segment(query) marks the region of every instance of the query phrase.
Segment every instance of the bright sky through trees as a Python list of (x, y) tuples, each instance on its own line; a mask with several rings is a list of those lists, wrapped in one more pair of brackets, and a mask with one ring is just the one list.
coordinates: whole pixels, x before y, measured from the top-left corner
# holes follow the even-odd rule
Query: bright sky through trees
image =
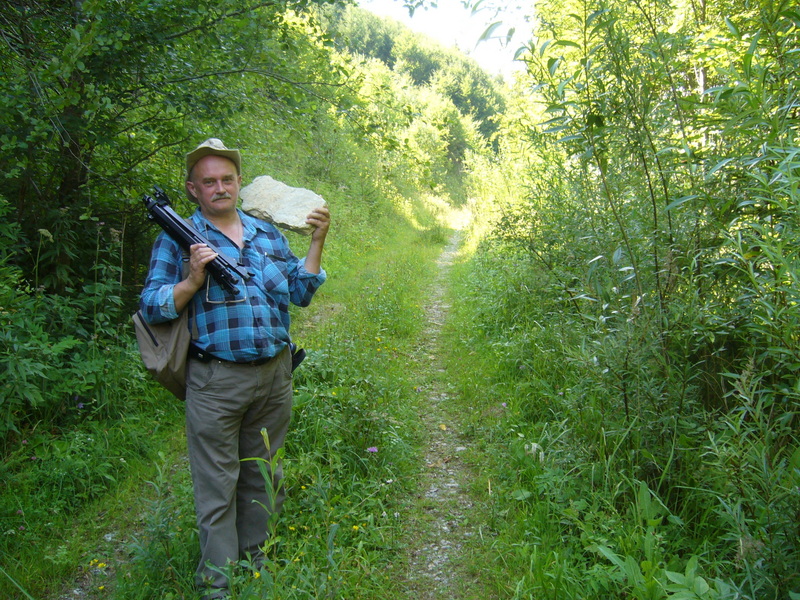
[[(498, 15), (495, 9), (483, 8), (473, 13), (471, 9), (465, 7), (463, 0), (438, 0), (436, 8), (418, 8), (411, 18), (401, 0), (359, 0), (359, 6), (380, 16), (389, 17), (401, 22), (413, 30), (434, 38), (447, 47), (455, 46), (474, 59), (490, 73), (507, 75), (522, 67), (522, 63), (512, 61), (515, 51), (530, 40), (530, 26), (521, 7), (508, 3)], [(490, 25), (502, 21), (487, 40), (479, 41)], [(507, 38), (510, 28), (514, 28), (514, 32), (509, 42)]]

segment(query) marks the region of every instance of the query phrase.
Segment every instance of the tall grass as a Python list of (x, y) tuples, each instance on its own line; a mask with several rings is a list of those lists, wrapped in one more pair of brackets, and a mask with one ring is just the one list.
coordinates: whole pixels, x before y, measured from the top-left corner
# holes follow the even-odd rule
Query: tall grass
[[(707, 23), (714, 43), (662, 26), (667, 4), (609, 3), (600, 10), (591, 2), (578, 2), (569, 16), (557, 2), (538, 6), (548, 25), (528, 59), (535, 92), (509, 120), (506, 133), (509, 188), (523, 189), (516, 199), (505, 198), (500, 216), (483, 209), (475, 221), (493, 224), (458, 268), (450, 353), (460, 361), (462, 400), (473, 409), (473, 434), (491, 461), (492, 495), (483, 499), (496, 512), (495, 537), (478, 562), (484, 576), (494, 580), (500, 596), (519, 598), (791, 598), (800, 594), (797, 394), (797, 364), (796, 273), (797, 190), (796, 89), (783, 69), (795, 60), (797, 16), (784, 5), (765, 7), (734, 22)], [(702, 58), (716, 87), (696, 92), (688, 65)], [(521, 136), (516, 126), (538, 121)], [(478, 181), (491, 175), (477, 164)], [(496, 577), (499, 564), (510, 577)]]
[[(258, 569), (245, 562), (228, 568), (234, 598), (319, 598), (338, 597), (383, 598), (396, 594), (396, 582), (387, 579), (387, 565), (396, 558), (399, 521), (395, 515), (397, 498), (408, 488), (416, 467), (416, 425), (408, 403), (415, 384), (406, 364), (420, 330), (422, 307), (419, 302), (433, 276), (433, 260), (441, 246), (426, 242), (426, 236), (397, 220), (388, 220), (394, 227), (384, 230), (380, 248), (368, 253), (354, 252), (342, 261), (328, 265), (330, 281), (322, 288), (311, 307), (295, 314), (295, 340), (307, 349), (308, 357), (295, 374), (295, 401), (293, 421), (285, 446), (284, 469), (287, 498), (269, 543), (268, 561)], [(179, 507), (163, 493), (163, 484), (158, 485), (148, 513), (155, 516), (155, 526), (144, 531), (145, 538), (137, 544), (135, 560), (122, 568), (115, 597), (128, 599), (174, 597), (193, 594), (186, 572), (192, 558), (185, 549), (195, 547), (193, 527), (179, 530), (176, 522), (165, 517), (178, 509), (184, 516), (192, 511), (183, 500)], [(167, 539), (180, 556), (172, 556), (164, 550)], [(167, 567), (176, 576), (168, 579), (163, 576)]]
[(544, 274), (537, 275), (537, 266), (487, 247), (459, 267), (454, 279), (454, 318), (448, 329), (450, 372), (458, 374), (459, 397), (470, 424), (471, 441), (485, 452), (484, 476), (491, 480), (491, 493), (476, 489), (494, 516), (489, 526), (494, 535), (475, 557), (481, 578), (494, 582), (499, 597), (530, 598), (782, 598), (795, 589), (798, 555), (796, 530), (798, 466), (793, 433), (773, 420), (758, 391), (760, 378), (753, 373), (744, 376), (736, 392), (748, 400), (743, 408), (713, 419), (699, 411), (664, 419), (658, 406), (641, 405), (635, 414), (626, 414), (619, 389), (609, 385), (602, 360), (604, 349), (590, 342), (578, 320), (559, 326), (549, 313), (556, 308)]
[[(288, 497), (270, 540), (270, 560), (258, 570), (245, 563), (230, 567), (233, 596), (241, 598), (345, 597), (384, 598), (397, 584), (387, 578), (386, 564), (396, 558), (399, 526), (395, 503), (410, 484), (416, 465), (416, 426), (408, 400), (416, 383), (406, 366), (421, 330), (424, 298), (434, 273), (434, 259), (441, 249), (444, 227), (438, 207), (425, 201), (410, 202), (415, 224), (394, 212), (388, 200), (381, 200), (387, 212), (374, 222), (371, 236), (362, 236), (358, 221), (339, 221), (331, 235), (333, 250), (326, 263), (330, 278), (310, 308), (294, 312), (294, 339), (308, 350), (308, 357), (296, 373), (293, 424), (285, 446), (285, 485)], [(51, 440), (50, 434), (28, 431), (4, 467), (9, 485), (1, 496), (6, 507), (5, 556), (1, 589), (4, 597), (54, 597), (71, 578), (82, 580), (89, 595), (130, 599), (194, 597), (193, 574), (198, 557), (190, 483), (183, 454), (181, 405), (148, 382), (140, 372), (137, 381), (147, 402), (128, 403), (121, 419), (112, 423), (89, 404), (75, 409), (74, 430)], [(128, 506), (127, 519), (111, 510), (107, 526), (93, 520), (91, 511), (107, 511), (102, 502)], [(126, 357), (131, 369), (139, 370), (134, 347), (129, 345)], [(294, 245), (308, 243), (306, 238), (292, 239)]]

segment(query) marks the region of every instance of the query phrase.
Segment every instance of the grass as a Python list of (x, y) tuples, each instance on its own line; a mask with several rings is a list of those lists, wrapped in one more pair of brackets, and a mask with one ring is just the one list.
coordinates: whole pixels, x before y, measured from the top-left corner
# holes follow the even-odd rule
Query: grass
[[(453, 307), (440, 342), (454, 404), (447, 409), (470, 443), (464, 460), (475, 476), (469, 490), (477, 508), (467, 516), (479, 530), (466, 546), (457, 569), (467, 577), (453, 594), (505, 598), (779, 598), (782, 589), (796, 594), (796, 539), (790, 517), (797, 512), (798, 460), (795, 435), (771, 422), (758, 394), (758, 374), (738, 379), (741, 396), (753, 398), (740, 413), (707, 420), (700, 413), (670, 422), (643, 403), (629, 417), (593, 359), (602, 351), (579, 322), (555, 305), (531, 266), (471, 241), (452, 270), (449, 300)], [(308, 350), (308, 358), (297, 373), (294, 418), (285, 450), (287, 500), (276, 524), (267, 564), (258, 570), (244, 562), (230, 568), (233, 598), (399, 598), (407, 594), (405, 555), (429, 520), (401, 521), (394, 514), (425, 509), (425, 500), (415, 500), (425, 434), (418, 416), (424, 408), (415, 389), (439, 377), (427, 369), (410, 368), (424, 332), (424, 298), (436, 282), (434, 260), (442, 249), (447, 230), (419, 205), (413, 221), (388, 212), (367, 233), (344, 221), (332, 231), (328, 281), (310, 308), (293, 312), (295, 341)], [(52, 599), (71, 587), (82, 587), (87, 599), (191, 598), (197, 547), (180, 405), (153, 388), (116, 421), (76, 415), (62, 431), (32, 429), (25, 433), (28, 444), (7, 453), (0, 501), (5, 519), (0, 597)]]
[[(670, 411), (632, 397), (630, 418), (626, 413), (618, 390), (609, 384), (595, 358), (615, 350), (592, 343), (592, 331), (554, 304), (534, 267), (486, 245), (455, 267), (452, 292), (453, 312), (444, 337), (461, 413), (467, 415), (468, 431), (483, 472), (492, 482), (487, 529), (488, 533), (473, 550), (473, 569), (497, 590), (497, 597), (526, 599), (613, 598), (798, 598), (796, 534), (787, 534), (799, 505), (796, 438), (764, 408), (756, 373), (742, 376), (740, 398), (751, 398), (737, 414), (713, 416), (685, 410), (678, 418), (666, 418)], [(481, 497), (481, 485), (476, 482), (475, 495)]]
[[(387, 566), (397, 557), (399, 535), (393, 508), (412, 483), (411, 475), (417, 464), (418, 431), (408, 400), (416, 383), (406, 364), (420, 330), (423, 297), (434, 273), (433, 261), (441, 249), (443, 231), (433, 219), (427, 227), (413, 226), (401, 218), (381, 218), (369, 241), (362, 242), (354, 225), (343, 224), (331, 233), (332, 260), (326, 263), (330, 278), (310, 308), (294, 312), (294, 339), (308, 350), (308, 357), (296, 374), (294, 422), (286, 442), (285, 481), (288, 496), (273, 536), (271, 560), (259, 571), (241, 563), (232, 570), (232, 592), (236, 598), (351, 597), (390, 598), (397, 584), (389, 578)], [(23, 488), (30, 494), (44, 467), (50, 480), (74, 486), (72, 495), (58, 495), (56, 484), (41, 487), (25, 509), (25, 524), (8, 523), (0, 584), (0, 596), (7, 598), (55, 598), (67, 590), (80, 586), (86, 598), (194, 598), (192, 582), (198, 551), (183, 429), (182, 405), (151, 386), (150, 402), (136, 404), (117, 421), (85, 420), (71, 430), (28, 435), (31, 445), (9, 454), (17, 479), (29, 481), (24, 488), (4, 486), (0, 498), (10, 521), (15, 515), (13, 504)], [(31, 462), (33, 439), (44, 460)], [(52, 449), (63, 446), (63, 460), (57, 461)], [(419, 205), (417, 224), (425, 221), (424, 206)], [(91, 479), (91, 488), (84, 493), (79, 487)]]
[(134, 517), (124, 498), (136, 496), (140, 477), (146, 476), (159, 449), (167, 446), (174, 437), (170, 423), (180, 421), (180, 413), (174, 403), (159, 392), (152, 402), (137, 405), (141, 412), (119, 422), (103, 422), (87, 414), (83, 419), (72, 422), (69, 428), (45, 430), (34, 428), (25, 432), (19, 447), (6, 456), (0, 500), (6, 523), (2, 538), (4, 578), (0, 578), (0, 596), (13, 598), (32, 594), (38, 598), (59, 591), (65, 579), (84, 566), (99, 549), (96, 540), (114, 536), (114, 530)]

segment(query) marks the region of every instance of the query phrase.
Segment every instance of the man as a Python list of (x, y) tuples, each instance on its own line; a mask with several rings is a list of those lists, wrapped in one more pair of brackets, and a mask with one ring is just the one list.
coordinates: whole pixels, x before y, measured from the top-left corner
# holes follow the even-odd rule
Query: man
[[(199, 205), (191, 219), (195, 228), (217, 249), (253, 275), (246, 281), (239, 281), (237, 295), (225, 291), (206, 271), (205, 266), (218, 255), (205, 243), (190, 247), (188, 275), (182, 280), (182, 254), (179, 245), (162, 231), (154, 244), (149, 272), (141, 297), (141, 310), (151, 324), (175, 319), (186, 306), (196, 327), (187, 365), (186, 430), (201, 550), (196, 580), (210, 598), (221, 597), (228, 583), (225, 577), (205, 563), (223, 567), (227, 562), (249, 557), (259, 562), (267, 535), (268, 510), (279, 512), (284, 496), (279, 467), (272, 472), (274, 494), (268, 494), (257, 460), (242, 460), (257, 457), (268, 463), (283, 444), (290, 420), (292, 397), (289, 302), (306, 307), (327, 276), (321, 268), (321, 256), (331, 220), (327, 208), (313, 210), (306, 222), (315, 226), (306, 258), (300, 261), (291, 251), (284, 236), (274, 226), (237, 210), (238, 195), (242, 183), (240, 151), (226, 148), (220, 140), (211, 137), (186, 156), (186, 194)], [(261, 434), (262, 428), (268, 433), (269, 450)]]

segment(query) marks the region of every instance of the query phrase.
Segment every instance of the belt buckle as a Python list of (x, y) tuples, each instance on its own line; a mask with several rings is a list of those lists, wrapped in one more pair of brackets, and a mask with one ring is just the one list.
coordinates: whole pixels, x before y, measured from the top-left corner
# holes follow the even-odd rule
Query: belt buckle
[(234, 364), (239, 364), (247, 366), (260, 366), (265, 364), (270, 361), (272, 357), (262, 357), (260, 358), (245, 362), (237, 363)]

